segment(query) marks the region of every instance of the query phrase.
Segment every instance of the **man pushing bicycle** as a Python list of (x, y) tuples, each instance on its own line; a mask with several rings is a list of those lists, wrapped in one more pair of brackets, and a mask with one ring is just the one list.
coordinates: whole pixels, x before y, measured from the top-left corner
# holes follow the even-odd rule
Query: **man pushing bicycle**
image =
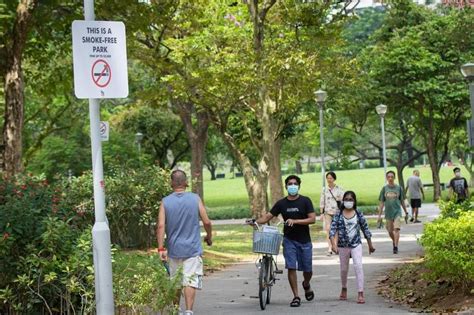
[(275, 203), (271, 210), (255, 221), (259, 224), (264, 224), (268, 222), (273, 218), (281, 214), (285, 222), (283, 244), (283, 255), (285, 259), (285, 267), (288, 271), (288, 280), (293, 293), (294, 297), (290, 304), (291, 307), (299, 307), (301, 303), (301, 299), (298, 294), (297, 274), (296, 271), (302, 271), (304, 280), (302, 284), (305, 294), (306, 300), (310, 301), (314, 299), (314, 293), (311, 288), (310, 283), (312, 276), (312, 244), (309, 229), (309, 224), (314, 224), (316, 218), (312, 201), (307, 197), (299, 194), (299, 190), (301, 185), (301, 179), (295, 175), (290, 175), (285, 180), (285, 185), (288, 195)]

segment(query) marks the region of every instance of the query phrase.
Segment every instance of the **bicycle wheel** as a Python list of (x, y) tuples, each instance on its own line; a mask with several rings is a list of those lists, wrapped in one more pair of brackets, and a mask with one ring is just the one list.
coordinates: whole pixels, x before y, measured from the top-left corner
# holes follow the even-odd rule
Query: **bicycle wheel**
[(268, 272), (267, 274), (268, 267), (267, 262), (268, 258), (264, 256), (261, 260), (260, 264), (259, 279), (259, 299), (261, 310), (265, 310), (267, 302), (268, 290)]
[(275, 280), (274, 265), (275, 263), (272, 256), (271, 258), (271, 256), (267, 258), (267, 262), (268, 268), (267, 267), (268, 272), (267, 285), (268, 285), (267, 290), (267, 301), (266, 299), (267, 304), (270, 304), (271, 298), (271, 293), (274, 282), (275, 284)]

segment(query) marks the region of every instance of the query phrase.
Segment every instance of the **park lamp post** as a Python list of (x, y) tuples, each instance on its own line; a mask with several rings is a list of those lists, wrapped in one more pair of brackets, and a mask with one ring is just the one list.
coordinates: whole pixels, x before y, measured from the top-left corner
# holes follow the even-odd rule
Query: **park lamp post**
[(474, 147), (474, 63), (467, 63), (461, 66), (461, 72), (466, 79), (469, 83), (470, 100), (471, 110), (471, 119), (467, 121), (467, 127), (470, 147)]
[(383, 157), (384, 175), (384, 179), (385, 181), (387, 170), (386, 151), (385, 137), (384, 122), (384, 117), (387, 111), (387, 106), (382, 104), (376, 106), (376, 111), (379, 116), (380, 116), (381, 120), (381, 125), (382, 141)]
[(320, 89), (314, 92), (316, 101), (319, 106), (319, 110), (320, 130), (320, 140), (321, 162), (322, 184), (323, 189), (325, 186), (325, 158), (324, 149), (323, 120), (323, 115), (324, 103), (327, 97), (327, 92), (323, 90)]
[(138, 155), (139, 164), (141, 165), (141, 143), (144, 137), (144, 136), (141, 132), (137, 132), (135, 135), (135, 142), (137, 143)]

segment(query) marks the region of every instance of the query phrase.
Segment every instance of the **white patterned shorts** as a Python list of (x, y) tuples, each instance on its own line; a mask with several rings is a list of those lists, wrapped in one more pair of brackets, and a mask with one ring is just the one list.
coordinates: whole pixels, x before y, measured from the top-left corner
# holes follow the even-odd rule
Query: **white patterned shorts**
[(183, 287), (192, 287), (198, 289), (202, 289), (203, 263), (201, 256), (192, 257), (183, 259), (175, 258), (169, 258), (170, 275), (175, 276), (178, 270), (182, 270), (183, 274), (183, 279), (182, 283)]

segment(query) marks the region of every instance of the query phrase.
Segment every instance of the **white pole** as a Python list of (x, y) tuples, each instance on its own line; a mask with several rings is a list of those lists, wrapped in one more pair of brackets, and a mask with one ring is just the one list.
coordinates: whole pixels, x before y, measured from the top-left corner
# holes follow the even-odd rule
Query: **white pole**
[(384, 174), (384, 183), (386, 180), (387, 167), (386, 154), (386, 148), (385, 139), (384, 122), (384, 116), (381, 116), (381, 125), (382, 137), (383, 155)]
[(321, 158), (321, 162), (322, 182), (322, 187), (324, 188), (326, 184), (325, 177), (325, 161), (324, 144), (323, 125), (323, 102), (319, 102), (320, 130), (320, 144)]
[(474, 117), (474, 80), (469, 83), (470, 98), (471, 112), (472, 117)]
[[(100, 137), (100, 105), (98, 99), (89, 99), (90, 128), (91, 136), (92, 161), (93, 171), (93, 184), (95, 215), (95, 222), (92, 231), (95, 280), (96, 310), (98, 315), (114, 315), (114, 303), (112, 281), (112, 274), (110, 230), (107, 221), (105, 210), (105, 184), (103, 176), (103, 170), (102, 149)], [(84, 12), (85, 20), (94, 20), (94, 0), (84, 0)]]

